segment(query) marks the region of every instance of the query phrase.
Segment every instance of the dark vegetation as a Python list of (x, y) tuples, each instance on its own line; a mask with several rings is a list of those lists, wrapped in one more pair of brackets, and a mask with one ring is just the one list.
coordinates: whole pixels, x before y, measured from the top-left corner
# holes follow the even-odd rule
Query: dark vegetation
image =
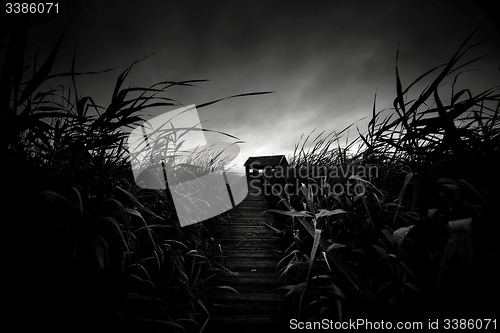
[[(272, 174), (262, 176), (271, 184), (288, 184), (287, 193), (276, 191), (269, 199), (286, 242), (287, 250), (283, 259), (288, 264), (281, 272), (287, 280), (288, 298), (293, 310), (291, 317), (312, 320), (326, 318), (337, 320), (364, 318), (389, 319), (417, 318), (425, 320), (432, 318), (495, 318), (495, 310), (491, 306), (498, 297), (498, 274), (495, 267), (498, 260), (498, 247), (495, 240), (498, 233), (498, 219), (495, 206), (499, 199), (498, 190), (500, 182), (497, 172), (499, 157), (499, 119), (500, 95), (496, 87), (474, 95), (467, 88), (457, 91), (455, 87), (466, 67), (481, 58), (461, 61), (476, 44), (469, 46), (472, 33), (448, 62), (425, 73), (406, 88), (402, 86), (396, 65), (396, 95), (393, 114), (381, 120), (374, 104), (372, 116), (366, 134), (358, 131), (359, 137), (347, 147), (341, 148), (339, 142), (342, 133), (320, 134), (313, 139), (309, 149), (305, 148), (313, 133), (302, 140), (289, 160), (292, 167), (303, 170), (300, 176)], [(436, 74), (416, 99), (408, 100), (407, 95), (414, 84)], [(443, 100), (443, 86), (448, 79), (451, 83), (451, 95), (448, 103)], [(335, 168), (340, 171), (326, 177), (316, 171), (321, 167)], [(360, 144), (356, 153), (349, 154), (349, 147)]]
[[(43, 330), (68, 332), (83, 331), (201, 331), (208, 321), (209, 315), (205, 305), (207, 290), (218, 287), (209, 283), (214, 274), (223, 268), (215, 263), (210, 228), (225, 221), (223, 215), (182, 229), (169, 191), (145, 189), (135, 184), (127, 150), (127, 129), (142, 124), (141, 111), (156, 107), (182, 107), (181, 103), (163, 96), (168, 87), (179, 86), (191, 87), (202, 80), (178, 82), (160, 82), (150, 87), (122, 87), (135, 62), (119, 75), (107, 107), (97, 106), (91, 96), (82, 96), (77, 88), (77, 76), (100, 73), (77, 73), (74, 55), (71, 68), (66, 74), (52, 75), (51, 70), (63, 39), (63, 33), (43, 64), (25, 65), (23, 59), (26, 40), (26, 34), (13, 34), (5, 48), (0, 86), (1, 130), (0, 150), (4, 197), (2, 201), (6, 264), (4, 274), (6, 281), (8, 313), (18, 331)], [(206, 156), (199, 152), (189, 161), (198, 166), (196, 173), (212, 172), (225, 166), (219, 155), (209, 156), (214, 159), (207, 163)], [(158, 142), (168, 141), (180, 148), (179, 130), (173, 129), (161, 135)], [(48, 82), (70, 80), (69, 89), (56, 88), (44, 90)], [(196, 106), (201, 108), (223, 100), (223, 98)], [(227, 98), (262, 94), (250, 93)]]

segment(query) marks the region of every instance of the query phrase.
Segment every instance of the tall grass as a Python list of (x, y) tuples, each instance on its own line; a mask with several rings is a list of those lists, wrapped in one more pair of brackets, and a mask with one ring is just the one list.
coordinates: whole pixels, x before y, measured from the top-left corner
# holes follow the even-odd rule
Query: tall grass
[[(202, 224), (181, 228), (169, 190), (144, 189), (136, 185), (130, 164), (130, 156), (125, 143), (127, 129), (140, 125), (144, 120), (141, 115), (147, 109), (183, 105), (163, 95), (172, 85), (190, 87), (205, 80), (174, 82), (160, 82), (150, 87), (123, 87), (129, 73), (139, 61), (134, 62), (118, 76), (107, 107), (98, 106), (91, 96), (82, 96), (77, 88), (77, 75), (96, 75), (100, 73), (77, 73), (74, 54), (70, 72), (52, 76), (51, 71), (64, 36), (64, 31), (41, 66), (24, 66), (25, 34), (13, 34), (5, 52), (0, 83), (1, 132), (0, 149), (3, 198), (2, 205), (5, 242), (6, 269), (3, 274), (6, 278), (13, 319), (18, 330), (45, 328), (63, 332), (82, 331), (202, 331), (211, 316), (204, 305), (207, 290), (214, 287), (207, 284), (218, 268), (212, 261), (210, 227), (219, 222), (217, 217)], [(196, 167), (196, 176), (225, 167), (225, 162), (216, 154), (209, 163), (200, 155), (187, 160)], [(68, 79), (70, 83), (69, 90), (43, 89), (49, 82)], [(223, 100), (219, 99), (196, 107), (204, 107)], [(266, 93), (251, 93), (233, 96), (229, 98)], [(175, 140), (174, 145), (179, 149), (183, 143)], [(173, 130), (166, 135), (179, 135)], [(32, 75), (25, 79), (30, 70)]]
[[(446, 64), (430, 69), (404, 89), (396, 63), (396, 96), (392, 115), (380, 120), (374, 101), (369, 128), (347, 147), (341, 148), (339, 142), (341, 133), (320, 134), (313, 139), (310, 148), (306, 148), (312, 133), (297, 144), (294, 154), (289, 159), (293, 168), (309, 170), (300, 177), (266, 177), (272, 183), (288, 183), (287, 192), (277, 193), (276, 207), (270, 211), (282, 215), (280, 228), (288, 244), (282, 274), (287, 280), (288, 298), (292, 305), (292, 317), (311, 320), (325, 318), (340, 320), (363, 317), (384, 319), (454, 317), (478, 318), (495, 315), (489, 301), (495, 301), (497, 273), (492, 270), (499, 257), (494, 238), (498, 235), (497, 210), (499, 179), (496, 166), (499, 159), (499, 122), (500, 96), (497, 86), (475, 95), (468, 89), (456, 90), (457, 83), (467, 67), (481, 58), (463, 61), (467, 52), (479, 43), (470, 45), (474, 31)], [(408, 101), (406, 96), (415, 84), (437, 73), (416, 99)], [(442, 99), (442, 87), (446, 79), (451, 81), (451, 95), (448, 102)], [(337, 168), (335, 175), (313, 173), (319, 167)], [(349, 147), (359, 143), (358, 153), (348, 155)], [(330, 189), (352, 189), (356, 186), (363, 191), (339, 192)]]

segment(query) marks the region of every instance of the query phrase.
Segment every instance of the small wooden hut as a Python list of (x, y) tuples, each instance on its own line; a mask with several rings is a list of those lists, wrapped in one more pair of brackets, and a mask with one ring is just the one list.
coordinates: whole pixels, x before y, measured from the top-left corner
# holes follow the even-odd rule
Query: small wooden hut
[(272, 155), (270, 156), (260, 156), (252, 157), (248, 158), (244, 164), (246, 172), (247, 179), (249, 179), (250, 175), (257, 175), (265, 170), (275, 171), (274, 170), (277, 166), (285, 168), (289, 165), (284, 155)]

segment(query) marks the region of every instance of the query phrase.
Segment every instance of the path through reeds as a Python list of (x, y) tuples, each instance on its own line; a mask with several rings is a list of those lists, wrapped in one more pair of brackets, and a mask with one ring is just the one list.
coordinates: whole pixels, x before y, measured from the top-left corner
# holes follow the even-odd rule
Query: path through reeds
[(209, 294), (211, 319), (208, 327), (208, 331), (229, 332), (277, 332), (282, 325), (279, 314), (284, 295), (283, 291), (280, 287), (280, 281), (276, 278), (278, 264), (282, 255), (280, 237), (272, 227), (273, 222), (271, 214), (263, 214), (268, 207), (266, 199), (260, 188), (259, 179), (252, 179), (254, 185), (249, 187), (249, 193), (243, 202), (230, 212), (227, 223), (223, 224), (213, 236), (218, 244), (220, 253), (219, 263), (227, 269), (214, 278), (215, 284), (235, 288), (221, 288), (215, 289)]

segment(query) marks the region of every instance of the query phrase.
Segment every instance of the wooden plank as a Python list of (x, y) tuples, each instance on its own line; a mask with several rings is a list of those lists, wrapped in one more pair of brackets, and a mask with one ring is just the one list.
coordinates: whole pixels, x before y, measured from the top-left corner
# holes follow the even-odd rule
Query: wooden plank
[[(283, 290), (279, 289), (281, 285), (271, 283), (266, 280), (258, 280), (262, 283), (251, 283), (247, 280), (235, 281), (237, 280), (224, 280), (220, 282), (219, 286), (230, 286), (236, 290), (240, 293), (260, 293), (264, 294), (281, 292)], [(217, 303), (216, 298), (209, 296), (211, 301)]]
[[(212, 314), (213, 312), (212, 320), (214, 320), (214, 323), (218, 323), (225, 326), (229, 323), (225, 319), (225, 318), (237, 316), (244, 316), (248, 318), (259, 316), (264, 316), (268, 317), (268, 320), (277, 319), (276, 316), (280, 308), (280, 304), (267, 304), (262, 302), (258, 303), (254, 302), (250, 306), (245, 303), (238, 305), (240, 304), (234, 306), (229, 303), (223, 304), (217, 304), (212, 305)], [(257, 323), (245, 322), (244, 324), (253, 326), (257, 325), (261, 325), (261, 323)], [(223, 333), (227, 332), (226, 328), (219, 332)], [(230, 301), (233, 303), (235, 301)], [(250, 307), (250, 311), (248, 308)], [(255, 333), (256, 331), (252, 331)]]
[(253, 333), (282, 332), (287, 331), (288, 327), (281, 321), (273, 316), (256, 314), (252, 315), (236, 314), (235, 315), (222, 318), (212, 318), (207, 325), (205, 332), (215, 332), (219, 333), (223, 332), (242, 333)]
[(268, 206), (268, 202), (259, 198), (254, 197), (252, 198), (248, 198), (248, 200), (244, 200), (237, 205), (236, 207), (244, 207), (248, 206), (255, 207), (255, 206), (260, 207), (266, 207)]
[[(246, 199), (244, 200), (236, 206), (237, 208), (242, 207), (250, 206), (251, 207), (267, 207), (268, 205), (267, 201), (263, 200), (262, 199), (253, 197), (255, 198), (249, 198), (247, 201)], [(254, 200), (249, 200), (251, 199), (253, 199)]]
[(230, 234), (223, 234), (216, 238), (217, 245), (213, 245), (215, 249), (220, 247), (218, 246), (226, 246), (246, 248), (253, 249), (264, 248), (269, 247), (269, 245), (281, 247), (282, 241), (277, 235), (271, 235), (264, 237), (254, 234), (250, 237), (246, 237), (238, 236)]
[(274, 270), (278, 261), (273, 258), (269, 259), (270, 258), (264, 258), (232, 257), (223, 258), (229, 268), (239, 267), (244, 268), (255, 268), (268, 269)]
[(221, 226), (214, 231), (213, 234), (215, 235), (219, 235), (218, 231), (216, 230), (220, 230), (226, 232), (226, 231), (231, 229), (232, 228), (265, 228), (273, 232), (274, 234), (279, 235), (275, 230), (270, 227), (274, 227), (271, 221), (264, 222), (258, 223), (253, 223), (241, 221), (236, 221), (238, 222), (233, 222), (223, 226)]
[(252, 221), (233, 221), (229, 223), (228, 223), (217, 228), (213, 233), (217, 234), (217, 230), (225, 230), (229, 228), (238, 228), (243, 227), (243, 228), (247, 227), (260, 228), (264, 227), (269, 229), (276, 233), (271, 227), (274, 227), (272, 221), (250, 222)]
[(270, 231), (276, 232), (271, 228), (269, 227), (270, 223), (265, 224), (265, 221), (261, 221), (259, 224), (259, 222), (251, 223), (241, 223), (237, 224), (231, 223), (230, 222), (222, 225), (217, 228), (218, 230), (220, 229), (224, 229), (233, 228), (234, 230), (245, 229), (257, 228), (258, 229), (266, 229)]
[[(210, 299), (225, 301), (231, 300), (247, 302), (258, 302), (279, 303), (283, 301), (286, 293), (257, 293), (249, 292), (237, 293), (230, 291), (223, 291), (215, 294)], [(238, 304), (234, 303), (235, 307)], [(207, 293), (210, 295), (210, 292)]]
[(238, 211), (240, 210), (235, 210), (231, 216), (231, 219), (244, 218), (248, 218), (250, 217), (255, 218), (260, 217), (266, 219), (266, 218), (271, 219), (273, 218), (271, 214), (265, 213), (264, 214), (262, 210), (244, 210)]
[(232, 216), (239, 213), (239, 212), (246, 211), (253, 211), (258, 210), (263, 213), (265, 211), (269, 209), (269, 208), (265, 206), (261, 207), (257, 207), (256, 205), (244, 205), (242, 206), (237, 206), (231, 210), (229, 214), (228, 215)]
[(213, 310), (213, 316), (214, 320), (241, 315), (248, 317), (252, 317), (257, 315), (266, 316), (270, 319), (275, 318), (284, 300), (279, 302), (271, 303), (265, 301), (261, 302), (255, 301), (227, 300), (216, 300), (218, 301), (210, 305)]
[(220, 323), (231, 324), (237, 324), (241, 325), (242, 322), (249, 320), (257, 320), (263, 325), (271, 323), (278, 323), (279, 321), (278, 319), (265, 315), (258, 316), (258, 315), (249, 316), (245, 315), (235, 315), (235, 316), (223, 318), (223, 319), (214, 320), (214, 322)]
[(254, 252), (250, 252), (249, 249), (243, 249), (239, 248), (235, 249), (229, 248), (223, 248), (222, 250), (224, 258), (231, 258), (229, 257), (240, 258), (269, 258), (273, 259), (277, 256), (274, 252), (269, 249), (260, 249)]
[(244, 223), (234, 224), (222, 226), (218, 227), (212, 234), (214, 237), (218, 238), (223, 236), (227, 234), (233, 234), (258, 233), (264, 233), (278, 236), (279, 234), (268, 226), (264, 224), (259, 225), (255, 225)]
[(271, 236), (276, 234), (276, 232), (272, 230), (268, 229), (261, 228), (255, 227), (246, 228), (242, 227), (243, 228), (228, 229), (230, 228), (222, 229), (221, 232), (221, 236), (225, 233), (231, 233), (231, 235), (235, 236), (239, 236), (241, 237), (245, 235), (248, 237), (252, 236), (254, 237), (258, 237), (258, 235), (263, 236)]
[(226, 233), (217, 238), (217, 242), (222, 245), (223, 244), (255, 244), (260, 243), (264, 244), (266, 243), (281, 244), (281, 239), (274, 234), (263, 237), (262, 235), (249, 234), (248, 236), (236, 235)]
[(247, 226), (251, 227), (253, 226), (257, 226), (262, 227), (260, 226), (265, 226), (268, 228), (273, 225), (274, 222), (271, 220), (267, 220), (263, 219), (259, 220), (253, 220), (247, 219), (249, 220), (238, 219), (240, 220), (234, 220), (230, 221), (225, 224), (218, 226), (218, 228), (217, 229), (229, 227), (231, 226), (236, 227), (242, 227)]
[(241, 246), (233, 245), (235, 246), (227, 245), (221, 245), (222, 249), (220, 249), (212, 250), (212, 254), (215, 256), (220, 256), (222, 250), (222, 255), (227, 255), (225, 254), (229, 251), (249, 251), (247, 252), (256, 251), (254, 252), (261, 251), (266, 251), (272, 253), (278, 253), (282, 252), (281, 248), (280, 248), (279, 244), (267, 244), (263, 245), (257, 244), (256, 246), (252, 246), (252, 244)]
[(235, 239), (226, 239), (224, 240), (219, 240), (219, 246), (215, 246), (211, 248), (213, 253), (219, 253), (222, 249), (222, 251), (229, 250), (243, 250), (248, 251), (271, 250), (281, 250), (281, 243), (277, 240), (270, 240), (266, 242), (259, 241), (255, 241)]
[(235, 277), (243, 279), (252, 279), (257, 277), (258, 276), (262, 278), (270, 279), (274, 279), (277, 277), (277, 273), (271, 272), (262, 272), (257, 274), (254, 272), (240, 272), (239, 274), (235, 275), (223, 272), (222, 272), (217, 276), (221, 278), (231, 277)]
[[(266, 272), (273, 275), (270, 277), (262, 277), (261, 272), (252, 272), (256, 276), (250, 277), (240, 277), (239, 275), (233, 276), (218, 277), (217, 281), (234, 287), (238, 292), (244, 292), (243, 288), (247, 288), (251, 290), (251, 292), (262, 292), (252, 288), (257, 286), (263, 289), (267, 292), (273, 292), (284, 284), (279, 280), (279, 274), (275, 274), (272, 272)], [(242, 272), (242, 276), (245, 272)], [(221, 285), (220, 283), (217, 284)]]
[[(244, 239), (240, 237), (229, 238), (230, 235), (226, 235), (224, 239), (219, 239), (218, 244), (224, 249), (235, 248), (247, 249), (250, 251), (254, 251), (262, 249), (281, 249), (281, 242), (278, 238), (273, 238), (261, 239), (256, 237)], [(220, 249), (217, 245), (217, 247), (212, 250), (216, 253), (220, 251)]]
[(275, 222), (274, 221), (272, 217), (247, 216), (235, 216), (223, 224), (220, 225), (222, 226), (227, 225), (231, 225), (235, 223), (254, 225), (264, 225), (265, 223), (271, 225)]
[(236, 206), (236, 208), (245, 207), (268, 207), (268, 202), (263, 200), (257, 200), (257, 198), (250, 198), (255, 200), (245, 200), (240, 203)]

